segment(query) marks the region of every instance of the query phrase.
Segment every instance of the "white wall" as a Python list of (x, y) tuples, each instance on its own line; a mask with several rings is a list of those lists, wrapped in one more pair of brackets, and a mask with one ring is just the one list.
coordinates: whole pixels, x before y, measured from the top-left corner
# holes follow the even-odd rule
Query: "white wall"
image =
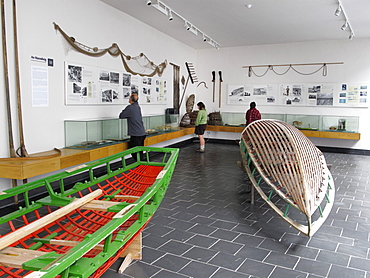
[[(107, 54), (102, 57), (90, 57), (73, 50), (66, 42), (60, 33), (54, 29), (53, 22), (57, 23), (67, 34), (76, 38), (76, 40), (90, 46), (105, 48), (116, 42), (123, 52), (128, 55), (135, 56), (143, 53), (157, 65), (165, 60), (181, 66), (182, 70), (181, 74), (185, 74), (184, 62), (195, 60), (195, 50), (117, 10), (97, 0), (77, 0), (71, 1), (49, 0), (17, 1), (18, 20), (19, 54), (21, 74), (21, 85), (25, 141), (28, 152), (32, 153), (64, 147), (64, 119), (82, 119), (104, 117), (116, 117), (125, 105), (73, 106), (66, 106), (64, 99), (64, 62), (66, 61), (111, 69), (124, 70), (120, 57), (115, 58)], [(45, 65), (30, 60), (31, 55), (54, 59), (55, 67), (49, 67), (49, 107), (43, 108), (31, 108), (31, 65), (41, 66)], [(172, 100), (172, 66), (168, 64), (163, 75), (164, 79), (168, 80), (169, 100), (167, 105), (142, 105), (142, 114), (163, 114), (166, 108), (173, 107)], [(6, 134), (4, 132), (0, 142), (0, 157), (8, 157)], [(3, 108), (4, 102), (1, 98), (1, 107), (0, 121), (2, 125), (6, 123), (6, 115)], [(7, 21), (8, 27), (12, 25), (11, 11), (8, 7), (7, 14)], [(12, 102), (13, 120), (16, 121), (16, 104), (14, 98)], [(14, 64), (13, 56), (9, 55), (10, 65)], [(7, 39), (11, 42), (13, 38), (9, 32)], [(16, 94), (13, 89), (11, 94)], [(19, 144), (17, 139), (15, 145)]]
[[(242, 47), (197, 51), (197, 72), (200, 80), (206, 80), (210, 89), (197, 93), (197, 101), (204, 100), (208, 112), (216, 111), (227, 112), (245, 112), (249, 106), (227, 105), (226, 101), (227, 89), (227, 84), (265, 84), (304, 83), (309, 82), (328, 83), (357, 82), (370, 84), (370, 40), (353, 39), (353, 40), (312, 42), (308, 43), (284, 44)], [(361, 137), (361, 141), (334, 139), (310, 138), (316, 145), (323, 146), (363, 149), (370, 150), (370, 130), (367, 122), (370, 115), (369, 108), (308, 107), (266, 106), (260, 106), (257, 102), (258, 109), (263, 113), (300, 114), (315, 115), (344, 115), (360, 117), (359, 130)], [(319, 63), (323, 62), (344, 62), (344, 65), (328, 65), (328, 76), (323, 76), (321, 71), (313, 75), (306, 76), (300, 75), (292, 71), (285, 75), (280, 76), (270, 72), (263, 77), (248, 77), (248, 71), (242, 66), (257, 65), (308, 63)], [(213, 104), (212, 97), (211, 73), (214, 69), (217, 73), (220, 69), (223, 74), (222, 92), (223, 96), (221, 108), (218, 107), (218, 100)], [(318, 68), (313, 66), (298, 67), (301, 72), (311, 72)], [(254, 69), (261, 75), (266, 68)], [(218, 96), (218, 75), (216, 81), (216, 96)], [(274, 68), (279, 72), (283, 72), (286, 68)]]
[[(117, 116), (123, 107), (119, 105), (101, 106), (64, 106), (64, 61), (97, 66), (103, 66), (109, 69), (123, 69), (120, 59), (108, 55), (98, 58), (89, 57), (71, 49), (60, 34), (54, 30), (53, 22), (57, 23), (64, 31), (86, 45), (104, 48), (116, 42), (126, 54), (135, 56), (142, 52), (157, 64), (165, 60), (181, 66), (181, 75), (187, 76), (184, 66), (184, 62), (194, 62), (199, 81), (206, 81), (208, 89), (202, 86), (189, 85), (185, 98), (192, 93), (196, 93), (196, 102), (204, 101), (208, 111), (244, 112), (248, 107), (226, 105), (226, 84), (237, 84), (315, 82), (370, 82), (370, 57), (369, 40), (337, 41), (276, 45), (254, 46), (222, 49), (195, 50), (142, 23), (131, 17), (97, 0), (75, 0), (71, 1), (49, 0), (17, 0), (19, 57), (25, 141), (28, 153), (34, 153), (64, 147), (64, 119), (80, 119)], [(369, 115), (369, 108), (328, 108), (304, 107), (300, 108), (280, 106), (258, 106), (262, 113), (280, 113), (361, 116), (360, 123), (361, 141), (311, 138), (315, 144), (322, 146), (332, 146), (361, 149), (370, 149), (370, 129), (366, 128)], [(277, 76), (271, 73), (262, 78), (247, 77), (247, 70), (241, 67), (248, 65), (299, 63), (334, 62), (343, 61), (344, 65), (329, 66), (326, 78), (319, 73), (312, 76), (302, 76), (291, 72), (284, 76)], [(41, 65), (30, 60), (31, 54), (54, 59), (54, 67), (49, 67), (49, 108), (31, 108), (31, 65)], [(19, 147), (16, 120), (16, 113), (14, 63), (11, 4), (6, 1), (6, 9), (11, 95), (11, 105), (14, 125), (15, 147)], [(0, 157), (9, 157), (5, 100), (5, 95), (0, 101)], [(172, 106), (172, 66), (168, 65), (163, 76), (169, 83), (169, 101), (167, 105), (142, 105), (143, 114), (163, 114), (165, 109)], [(218, 102), (212, 104), (212, 91), (211, 74), (213, 70), (222, 71), (224, 80), (222, 87), (223, 96), (221, 110), (218, 106)], [(0, 178), (0, 189), (10, 187), (10, 181)], [(4, 84), (3, 68), (0, 67), (0, 82)], [(227, 134), (212, 134), (213, 137), (226, 138)], [(312, 71), (311, 67), (301, 67), (302, 71)], [(183, 104), (181, 115), (186, 111)], [(218, 95), (218, 83), (215, 89)]]
[[(71, 1), (49, 0), (17, 0), (18, 38), (23, 118), (25, 141), (28, 153), (35, 153), (64, 147), (64, 119), (83, 119), (105, 117), (118, 117), (119, 112), (127, 105), (71, 106), (65, 106), (64, 77), (64, 61), (125, 71), (119, 57), (114, 58), (107, 54), (101, 57), (90, 57), (73, 50), (66, 42), (60, 33), (54, 29), (53, 22), (57, 23), (66, 33), (85, 45), (102, 48), (109, 47), (112, 43), (116, 43), (126, 55), (136, 56), (143, 53), (157, 65), (165, 60), (181, 66), (181, 75), (187, 76), (185, 70), (185, 62), (193, 62), (196, 58), (196, 51), (166, 35), (98, 0), (75, 0)], [(31, 92), (31, 66), (47, 66), (30, 60), (31, 55), (54, 59), (54, 67), (48, 67), (49, 73), (49, 106), (44, 108), (33, 108)], [(6, 14), (8, 34), (9, 70), (12, 99), (11, 107), (14, 123), (17, 119), (14, 78), (14, 63), (11, 2), (6, 1)], [(168, 81), (168, 90), (169, 100), (167, 105), (141, 105), (143, 115), (164, 114), (165, 109), (173, 106), (172, 90), (173, 70), (172, 66), (168, 64), (162, 77)], [(4, 96), (0, 101), (0, 157), (9, 157), (7, 127), (7, 121)], [(11, 185), (8, 180), (0, 179), (0, 189)], [(15, 147), (19, 147), (17, 127), (14, 126)], [(4, 74), (1, 66), (0, 73), (0, 82), (4, 85)]]

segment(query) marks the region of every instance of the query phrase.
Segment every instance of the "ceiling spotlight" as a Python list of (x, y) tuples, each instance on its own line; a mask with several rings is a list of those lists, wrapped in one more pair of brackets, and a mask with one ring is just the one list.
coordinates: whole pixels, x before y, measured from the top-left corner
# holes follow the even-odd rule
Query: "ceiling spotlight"
[(348, 21), (346, 21), (342, 26), (341, 28), (343, 31), (347, 29), (346, 28), (348, 27)]
[(171, 10), (168, 10), (168, 20), (171, 21), (174, 19), (172, 15), (172, 14)]
[(206, 42), (207, 42), (207, 38), (204, 34), (203, 36), (203, 41)]
[(338, 7), (335, 12), (335, 16), (339, 16), (342, 11), (341, 5), (338, 5)]
[(151, 2), (153, 1), (149, 0), (145, 3), (149, 6), (153, 3)]
[(351, 41), (353, 39), (354, 35), (355, 34), (351, 31), (349, 38)]
[(195, 27), (191, 25), (190, 24), (191, 28), (188, 30), (195, 35), (198, 35), (198, 29)]
[(185, 29), (189, 31), (191, 27), (189, 23), (187, 22), (185, 22), (185, 26), (184, 24)]

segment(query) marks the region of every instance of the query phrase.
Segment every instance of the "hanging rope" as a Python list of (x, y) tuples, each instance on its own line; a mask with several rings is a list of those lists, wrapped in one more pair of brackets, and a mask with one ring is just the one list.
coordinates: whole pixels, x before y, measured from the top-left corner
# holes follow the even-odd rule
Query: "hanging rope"
[[(273, 71), (275, 74), (280, 75), (285, 75), (291, 69), (297, 73), (303, 75), (312, 75), (322, 70), (322, 72), (323, 76), (327, 76), (327, 71), (328, 73), (327, 66), (329, 64), (343, 64), (343, 62), (337, 62), (333, 63), (321, 63), (301, 64), (295, 64), (275, 65), (267, 65), (247, 66), (242, 67), (244, 68), (248, 68), (248, 75), (250, 78), (253, 74), (258, 77), (262, 77), (266, 75), (269, 70)], [(313, 72), (305, 73), (299, 71), (294, 67), (292, 66), (306, 66), (309, 65), (321, 65), (321, 67)], [(263, 74), (259, 75), (254, 72), (253, 67), (267, 67), (266, 71)], [(286, 66), (288, 67), (286, 71), (282, 73), (278, 73), (274, 68), (275, 67), (279, 67), (282, 66)]]
[(123, 53), (120, 49), (118, 45), (114, 43), (109, 47), (104, 49), (100, 49), (97, 47), (90, 47), (81, 43), (76, 41), (74, 37), (69, 36), (55, 23), (53, 23), (56, 30), (59, 31), (69, 44), (77, 51), (89, 56), (98, 57), (105, 55), (107, 53), (114, 57), (120, 56), (124, 67), (126, 71), (135, 75), (146, 76), (151, 77), (157, 74), (160, 76), (164, 73), (163, 72), (167, 65), (167, 61), (166, 60), (160, 64), (156, 65), (151, 61), (147, 57), (144, 53), (140, 53), (139, 56), (132, 57)]

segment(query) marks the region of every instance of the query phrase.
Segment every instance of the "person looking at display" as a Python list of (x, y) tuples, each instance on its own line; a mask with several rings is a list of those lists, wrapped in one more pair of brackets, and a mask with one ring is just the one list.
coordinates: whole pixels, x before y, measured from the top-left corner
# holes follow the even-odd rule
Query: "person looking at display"
[(207, 123), (207, 111), (205, 110), (205, 106), (203, 102), (198, 102), (197, 104), (199, 112), (198, 112), (195, 124), (195, 131), (194, 133), (199, 136), (198, 137), (200, 141), (200, 148), (195, 151), (197, 152), (204, 153), (205, 151), (205, 144), (204, 133), (206, 129)]
[(245, 120), (246, 118), (246, 126), (247, 126), (254, 121), (259, 120), (261, 119), (261, 115), (259, 111), (258, 111), (256, 107), (256, 103), (255, 102), (251, 102), (250, 104), (250, 108), (251, 109), (247, 110)]
[[(144, 146), (144, 142), (146, 137), (146, 133), (143, 125), (141, 109), (138, 103), (138, 95), (133, 93), (129, 99), (129, 105), (124, 108), (119, 115), (119, 118), (122, 119), (127, 118), (128, 134), (130, 137), (129, 147), (132, 148), (138, 146)], [(137, 159), (136, 154), (133, 153), (132, 156), (135, 160)], [(142, 153), (140, 153), (140, 154), (142, 158)]]

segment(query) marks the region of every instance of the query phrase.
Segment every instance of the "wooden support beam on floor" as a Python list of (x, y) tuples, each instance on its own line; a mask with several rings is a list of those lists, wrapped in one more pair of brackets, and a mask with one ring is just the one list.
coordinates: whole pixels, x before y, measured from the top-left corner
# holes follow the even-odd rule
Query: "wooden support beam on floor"
[(133, 259), (140, 260), (142, 259), (142, 233), (140, 233), (132, 242), (121, 255), (120, 257), (126, 257), (130, 252)]
[(118, 270), (118, 273), (121, 274), (123, 273), (134, 259), (139, 260), (143, 259), (142, 258), (142, 233), (140, 233), (135, 239), (126, 249), (121, 255), (120, 257), (125, 257), (125, 258)]

